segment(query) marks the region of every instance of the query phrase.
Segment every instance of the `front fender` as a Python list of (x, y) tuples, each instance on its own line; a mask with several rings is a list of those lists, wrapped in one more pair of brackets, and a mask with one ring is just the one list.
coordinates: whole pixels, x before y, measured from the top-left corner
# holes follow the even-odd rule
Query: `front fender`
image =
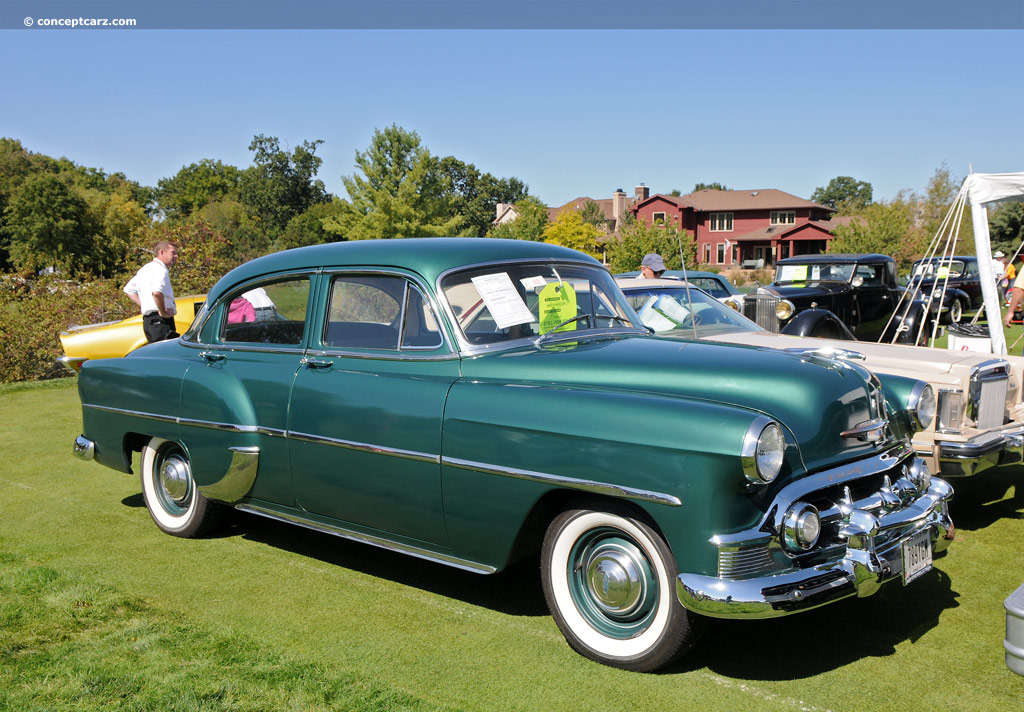
[(799, 313), (780, 330), (782, 334), (805, 337), (812, 337), (851, 340), (856, 339), (845, 324), (831, 311), (819, 308), (811, 308)]
[(891, 429), (896, 437), (909, 440), (918, 429), (917, 424), (913, 422), (907, 408), (913, 389), (920, 383), (919, 379), (884, 373), (875, 373), (881, 383), (887, 406)]

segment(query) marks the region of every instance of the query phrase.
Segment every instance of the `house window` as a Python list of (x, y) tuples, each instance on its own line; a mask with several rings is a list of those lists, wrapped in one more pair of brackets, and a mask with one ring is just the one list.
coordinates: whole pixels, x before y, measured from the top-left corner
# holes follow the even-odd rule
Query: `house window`
[(703, 263), (710, 263), (711, 259), (711, 244), (704, 244), (704, 250)]
[(795, 211), (771, 211), (770, 216), (770, 223), (773, 225), (790, 225), (795, 223)]
[(738, 244), (734, 244), (732, 250), (732, 264), (739, 264), (740, 260), (740, 249)]
[(726, 245), (723, 243), (717, 243), (717, 264), (725, 264)]
[(667, 214), (664, 212), (654, 212), (652, 216), (652, 225), (663, 225), (667, 223)]
[(727, 213), (710, 213), (710, 231), (733, 231), (733, 215), (732, 211)]

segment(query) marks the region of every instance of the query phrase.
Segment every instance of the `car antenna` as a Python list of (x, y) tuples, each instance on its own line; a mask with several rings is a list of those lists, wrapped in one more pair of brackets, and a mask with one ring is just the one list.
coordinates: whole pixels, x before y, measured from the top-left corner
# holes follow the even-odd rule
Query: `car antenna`
[(680, 258), (689, 311), (690, 311), (691, 325), (694, 340), (697, 340), (696, 319), (690, 292), (690, 285), (685, 264), (685, 260), (681, 244), (681, 238), (677, 232), (677, 242)]

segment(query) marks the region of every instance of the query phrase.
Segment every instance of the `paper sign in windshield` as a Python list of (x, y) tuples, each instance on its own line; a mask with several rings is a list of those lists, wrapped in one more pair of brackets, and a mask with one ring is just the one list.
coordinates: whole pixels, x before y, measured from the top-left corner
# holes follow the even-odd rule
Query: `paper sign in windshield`
[(495, 323), (498, 329), (503, 329), (534, 321), (534, 317), (519, 294), (507, 272), (472, 277), (472, 281)]
[(577, 299), (575, 291), (567, 282), (551, 282), (539, 293), (539, 307), (540, 333), (545, 334), (552, 330), (563, 331), (576, 330), (576, 322), (569, 323), (562, 326), (558, 326), (577, 316)]

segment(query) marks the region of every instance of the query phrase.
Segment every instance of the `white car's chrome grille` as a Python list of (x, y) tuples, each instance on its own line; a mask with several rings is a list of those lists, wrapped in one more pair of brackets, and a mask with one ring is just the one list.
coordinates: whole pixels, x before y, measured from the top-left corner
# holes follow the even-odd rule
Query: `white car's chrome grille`
[(1004, 417), (1007, 386), (1007, 377), (992, 379), (985, 379), (981, 381), (981, 386), (977, 414), (977, 428), (982, 429), (998, 428), (1004, 424)]

